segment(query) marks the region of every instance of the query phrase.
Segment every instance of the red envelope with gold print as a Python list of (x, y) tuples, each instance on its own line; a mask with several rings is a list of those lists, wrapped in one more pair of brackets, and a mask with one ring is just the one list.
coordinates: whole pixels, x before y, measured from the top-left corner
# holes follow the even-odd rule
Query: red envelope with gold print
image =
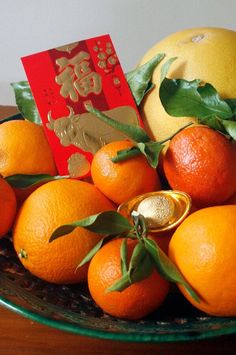
[(103, 145), (114, 140), (124, 139), (124, 135), (100, 121), (97, 117), (86, 111), (85, 104), (90, 103), (110, 117), (125, 123), (136, 125), (141, 123), (137, 108), (126, 80), (113, 45), (109, 35), (105, 35), (77, 42), (24, 57), (22, 60), (37, 107), (43, 123), (47, 137), (54, 154), (56, 164), (60, 175), (69, 175), (73, 177), (85, 176), (90, 170), (90, 162), (94, 153)]

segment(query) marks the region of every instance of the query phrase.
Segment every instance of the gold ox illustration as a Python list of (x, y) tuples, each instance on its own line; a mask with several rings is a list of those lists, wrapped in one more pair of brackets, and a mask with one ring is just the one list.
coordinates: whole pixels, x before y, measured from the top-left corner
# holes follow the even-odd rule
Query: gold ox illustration
[[(124, 134), (116, 130), (100, 120), (94, 115), (90, 113), (75, 114), (71, 106), (67, 106), (69, 110), (69, 115), (55, 119), (52, 118), (51, 111), (48, 114), (48, 119), (47, 128), (53, 131), (59, 139), (61, 144), (66, 147), (66, 146), (73, 145), (81, 149), (86, 152), (94, 153), (104, 145), (112, 141), (121, 140), (127, 138)], [(122, 106), (104, 112), (107, 116), (120, 122), (132, 125), (138, 125), (139, 121), (135, 109), (129, 106)]]

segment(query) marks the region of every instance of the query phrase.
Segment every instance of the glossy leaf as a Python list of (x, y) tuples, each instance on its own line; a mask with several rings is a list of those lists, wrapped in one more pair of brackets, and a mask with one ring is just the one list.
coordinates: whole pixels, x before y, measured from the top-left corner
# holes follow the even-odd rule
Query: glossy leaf
[(141, 154), (141, 152), (139, 148), (135, 146), (131, 148), (118, 151), (116, 157), (115, 155), (112, 159), (111, 158), (112, 162), (117, 163), (121, 161), (127, 160), (132, 158), (140, 154)]
[(17, 188), (21, 188), (21, 189), (30, 187), (36, 185), (40, 183), (44, 183), (55, 180), (66, 179), (64, 178), (69, 178), (69, 176), (53, 176), (46, 174), (27, 175), (21, 174), (15, 174), (17, 175), (12, 175), (5, 178), (5, 179), (12, 187)]
[(92, 259), (93, 257), (99, 250), (102, 246), (104, 242), (104, 239), (106, 238), (102, 238), (89, 252), (85, 257), (79, 264), (76, 269), (76, 270), (81, 267)]
[(130, 231), (133, 227), (128, 220), (116, 211), (105, 211), (74, 222), (58, 227), (52, 234), (49, 241), (51, 242), (56, 239), (67, 234), (71, 233), (74, 229), (78, 227), (82, 227), (88, 230), (99, 234), (112, 235), (120, 234), (126, 232)]
[(171, 57), (173, 58), (169, 58), (163, 65), (161, 69), (161, 73), (160, 82), (162, 82), (167, 75), (168, 72), (171, 65), (177, 58), (178, 57)]
[(181, 79), (169, 79), (165, 78), (162, 82), (159, 91), (162, 104), (168, 114), (177, 117), (185, 116), (198, 118), (205, 122), (212, 117), (218, 117), (224, 119), (231, 118), (233, 114), (229, 105), (223, 100), (221, 100), (217, 92), (213, 86), (207, 83), (203, 86), (200, 85), (200, 81), (198, 80), (189, 81)]
[(131, 285), (142, 280), (147, 278), (151, 273), (153, 271), (154, 265), (150, 257), (143, 246), (142, 246), (140, 242), (135, 246), (135, 247), (132, 254), (130, 262), (128, 271), (122, 275), (122, 277), (107, 289), (106, 292), (117, 291), (121, 292), (122, 291)]
[(141, 152), (143, 154), (144, 154), (148, 161), (151, 166), (151, 167), (156, 168), (158, 165), (159, 160), (159, 156), (161, 152), (164, 147), (165, 146), (161, 144), (162, 143), (151, 141), (147, 143), (138, 143), (137, 146)]
[(25, 119), (35, 123), (38, 124), (42, 124), (40, 116), (37, 108), (28, 82), (26, 81), (21, 81), (19, 82), (11, 83), (11, 87), (12, 86), (14, 90), (16, 103), (17, 105), (19, 110)]
[(122, 275), (126, 274), (128, 270), (128, 263), (127, 256), (128, 258), (127, 254), (128, 250), (127, 249), (127, 240), (125, 237), (122, 241), (120, 252), (121, 258), (121, 267)]
[(155, 56), (150, 60), (146, 63), (140, 66), (126, 74), (126, 78), (132, 93), (137, 105), (139, 106), (144, 97), (147, 92), (151, 90), (154, 86), (151, 82), (153, 72), (157, 66), (162, 60), (165, 56), (165, 54), (164, 53), (160, 53)]
[(200, 302), (199, 296), (196, 293), (187, 282), (182, 275), (175, 265), (168, 257), (159, 247), (155, 241), (151, 239), (146, 238), (144, 243), (145, 243), (146, 248), (152, 257), (158, 271), (161, 275), (169, 281), (178, 283), (182, 284), (185, 288), (186, 290), (195, 301)]
[(117, 130), (123, 133), (132, 140), (136, 142), (146, 142), (151, 141), (149, 137), (146, 133), (144, 129), (143, 129), (137, 125), (130, 125), (122, 123), (113, 119), (109, 117), (99, 110), (95, 108), (90, 105), (86, 105), (86, 107), (87, 111), (95, 115), (102, 121)]

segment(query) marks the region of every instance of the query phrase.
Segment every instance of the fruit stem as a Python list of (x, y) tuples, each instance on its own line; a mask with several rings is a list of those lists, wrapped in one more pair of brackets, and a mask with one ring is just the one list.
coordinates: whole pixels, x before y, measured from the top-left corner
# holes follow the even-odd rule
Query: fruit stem
[(28, 257), (28, 256), (27, 252), (23, 249), (21, 249), (18, 254), (18, 256), (20, 259), (24, 258), (22, 259), (27, 259)]

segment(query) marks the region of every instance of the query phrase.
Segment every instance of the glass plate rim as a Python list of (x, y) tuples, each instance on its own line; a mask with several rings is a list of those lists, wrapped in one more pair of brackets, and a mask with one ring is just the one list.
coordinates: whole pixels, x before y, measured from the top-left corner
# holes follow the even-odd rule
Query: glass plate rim
[(200, 340), (205, 340), (222, 336), (232, 335), (232, 334), (236, 333), (236, 326), (223, 327), (219, 329), (211, 330), (206, 330), (203, 332), (196, 333), (191, 331), (177, 334), (159, 334), (161, 333), (145, 334), (133, 333), (131, 334), (119, 332), (105, 331), (103, 330), (91, 329), (84, 326), (82, 327), (76, 324), (71, 324), (61, 320), (58, 320), (43, 316), (34, 311), (26, 309), (26, 308), (16, 304), (0, 294), (0, 305), (26, 318), (46, 326), (62, 331), (75, 334), (77, 335), (90, 337), (100, 339), (126, 342), (147, 343), (162, 343), (195, 341)]

